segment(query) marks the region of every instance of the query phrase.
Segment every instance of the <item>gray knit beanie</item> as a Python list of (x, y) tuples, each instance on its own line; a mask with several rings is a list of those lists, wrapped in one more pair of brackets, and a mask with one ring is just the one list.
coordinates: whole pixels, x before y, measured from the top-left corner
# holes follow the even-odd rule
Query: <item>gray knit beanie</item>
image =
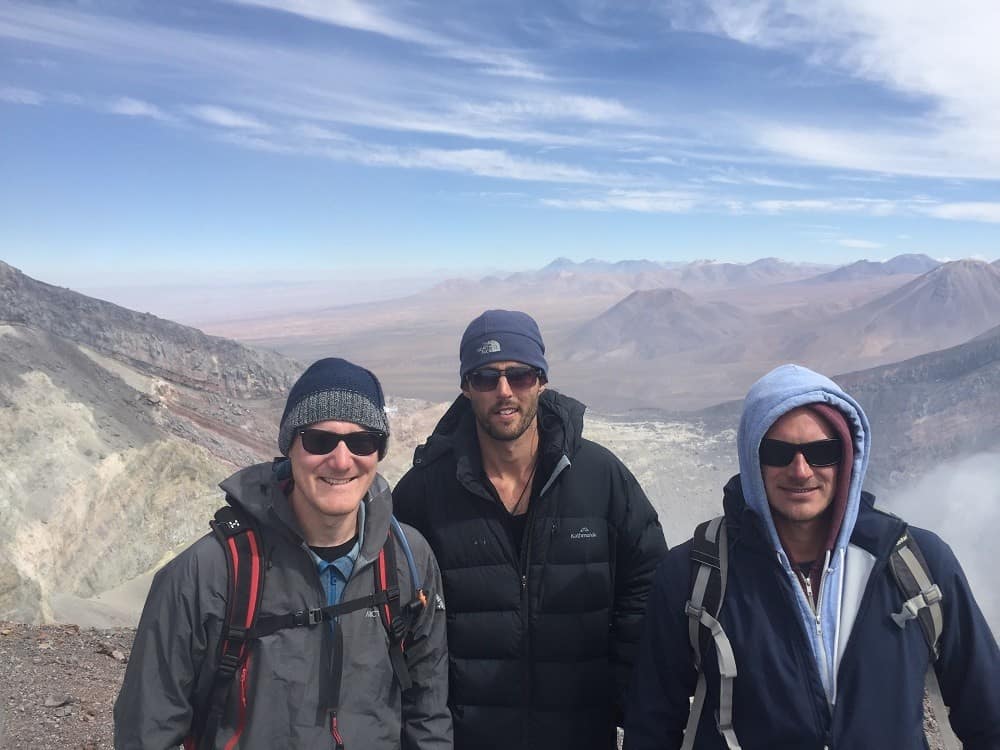
[[(385, 409), (385, 401), (380, 383), (372, 372), (340, 358), (326, 358), (313, 363), (294, 384), (289, 394), (280, 424), (278, 446), (281, 454), (287, 456), (297, 431), (301, 428), (321, 421), (332, 420), (355, 423), (369, 430), (380, 432), (388, 436), (390, 431)], [(384, 449), (378, 456), (384, 458)]]

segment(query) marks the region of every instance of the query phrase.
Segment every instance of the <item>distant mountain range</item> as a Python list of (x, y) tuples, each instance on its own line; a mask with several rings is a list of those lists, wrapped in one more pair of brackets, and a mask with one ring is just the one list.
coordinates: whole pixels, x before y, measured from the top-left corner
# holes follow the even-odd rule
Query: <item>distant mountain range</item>
[(571, 360), (595, 357), (612, 357), (617, 359), (631, 357), (646, 359), (706, 348), (739, 340), (745, 325), (746, 313), (727, 303), (704, 303), (678, 289), (669, 288), (634, 292), (602, 314), (577, 328), (564, 344)]
[(953, 346), (1000, 323), (1000, 269), (981, 261), (963, 260), (943, 264), (897, 289), (859, 307), (811, 324), (787, 341), (779, 351), (788, 360), (810, 360), (841, 367), (851, 361), (877, 363), (899, 360), (919, 353)]
[[(759, 366), (761, 362), (799, 361), (826, 371), (838, 371), (861, 365), (877, 365), (952, 346), (1000, 324), (1000, 269), (984, 262), (969, 260), (938, 264), (921, 256), (910, 256), (891, 264), (905, 281), (914, 267), (933, 265), (929, 271), (876, 298), (846, 310), (820, 304), (794, 305), (778, 312), (761, 314), (751, 307), (746, 308), (721, 301), (706, 301), (677, 289), (637, 291), (590, 320), (578, 325), (558, 344), (572, 361), (585, 355), (599, 361), (630, 357), (642, 360), (673, 359), (661, 369), (666, 374), (677, 368), (679, 354), (690, 364)], [(824, 274), (802, 283), (836, 286), (874, 275), (897, 275), (882, 264), (852, 265), (839, 270), (855, 269), (845, 276)], [(757, 293), (781, 295), (787, 286), (762, 286)], [(740, 300), (751, 298), (745, 290)]]
[(853, 263), (819, 275), (811, 279), (810, 283), (821, 283), (851, 281), (872, 277), (905, 274), (911, 274), (918, 275), (923, 274), (939, 266), (941, 262), (922, 254), (906, 254), (897, 256), (885, 262), (877, 262), (866, 260), (860, 260)]

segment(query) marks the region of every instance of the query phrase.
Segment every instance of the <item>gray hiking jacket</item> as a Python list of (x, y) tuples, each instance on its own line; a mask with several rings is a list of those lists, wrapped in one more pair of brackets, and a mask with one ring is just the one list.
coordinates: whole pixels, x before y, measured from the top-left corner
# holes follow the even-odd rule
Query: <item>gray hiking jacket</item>
[[(115, 710), (115, 747), (119, 750), (162, 750), (180, 745), (211, 691), (225, 610), (227, 565), (220, 541), (208, 534), (157, 572), (147, 599)], [(403, 527), (430, 603), (416, 618), (406, 642), (406, 659), (415, 685), (403, 694), (391, 668), (386, 631), (375, 609), (362, 609), (339, 617), (345, 647), (338, 722), (346, 750), (451, 750), (452, 725), (447, 703), (447, 657), (445, 616), (439, 569), (425, 540), (414, 528)], [(237, 671), (215, 742), (216, 749), (234, 745), (242, 750), (296, 748), (334, 748), (328, 711), (335, 686), (331, 670), (334, 638), (328, 622), (316, 626), (285, 629), (260, 638), (251, 649), (245, 681)], [(283, 614), (326, 605), (326, 596), (312, 557), (299, 532), (296, 519), (268, 463), (241, 470), (221, 484), (229, 503), (251, 514), (259, 523), (267, 567), (260, 613)], [(387, 483), (378, 475), (366, 498), (361, 549), (341, 601), (347, 601), (374, 593), (374, 562), (388, 535), (392, 502)], [(413, 600), (413, 586), (406, 558), (398, 542), (394, 542), (401, 605)]]

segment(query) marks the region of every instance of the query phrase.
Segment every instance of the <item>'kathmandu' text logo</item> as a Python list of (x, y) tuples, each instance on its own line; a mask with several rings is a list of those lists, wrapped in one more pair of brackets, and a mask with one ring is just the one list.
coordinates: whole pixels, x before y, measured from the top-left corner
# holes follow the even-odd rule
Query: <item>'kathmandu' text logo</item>
[(477, 350), (478, 353), (484, 355), (497, 353), (501, 352), (501, 347), (499, 342), (491, 339), (483, 343)]
[(596, 538), (598, 535), (587, 527), (583, 527), (577, 532), (570, 534), (570, 538), (575, 540), (579, 539), (592, 538)]

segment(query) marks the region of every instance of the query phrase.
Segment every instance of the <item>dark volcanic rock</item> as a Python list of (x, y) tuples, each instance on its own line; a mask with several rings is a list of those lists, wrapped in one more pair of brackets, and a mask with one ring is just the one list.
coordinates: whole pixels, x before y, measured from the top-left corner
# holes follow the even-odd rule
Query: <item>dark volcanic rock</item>
[(0, 261), (0, 323), (26, 325), (87, 346), (103, 354), (181, 385), (241, 398), (266, 398), (284, 395), (300, 371), (298, 366), (275, 353), (251, 349), (230, 340), (207, 335), (195, 329), (122, 307), (32, 279), (11, 266)]

